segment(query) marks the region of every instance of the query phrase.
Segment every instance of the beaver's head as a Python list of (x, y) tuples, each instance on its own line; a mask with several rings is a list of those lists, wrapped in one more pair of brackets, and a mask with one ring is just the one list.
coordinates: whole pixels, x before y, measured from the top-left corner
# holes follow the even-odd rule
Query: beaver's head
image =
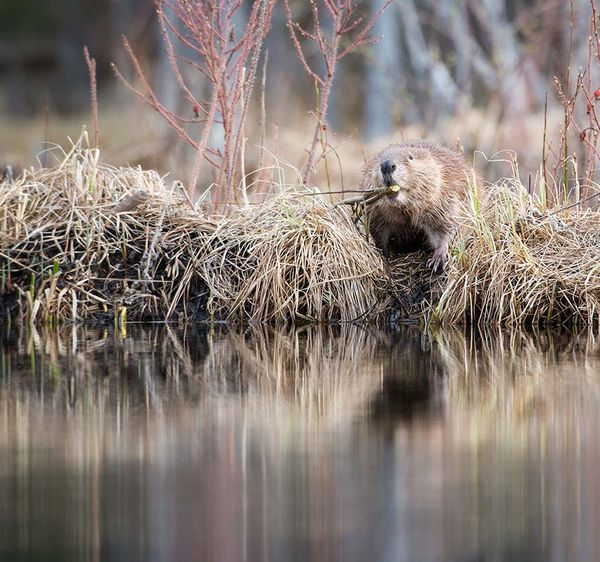
[(442, 185), (442, 167), (440, 163), (428, 149), (414, 146), (393, 146), (381, 153), (378, 164), (378, 168), (375, 174), (375, 182), (378, 187), (391, 187), (396, 185), (400, 188), (390, 192), (388, 196), (391, 203), (403, 205), (409, 205), (438, 196)]

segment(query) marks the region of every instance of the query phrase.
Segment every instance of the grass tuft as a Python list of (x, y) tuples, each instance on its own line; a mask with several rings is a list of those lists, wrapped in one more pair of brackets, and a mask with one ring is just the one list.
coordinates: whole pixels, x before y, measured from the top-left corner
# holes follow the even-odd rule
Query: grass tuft
[(454, 324), (464, 322), (482, 325), (537, 325), (582, 323), (591, 324), (599, 322), (600, 306), (600, 213), (596, 211), (559, 210), (542, 212), (523, 186), (515, 180), (505, 179), (488, 188), (485, 208), (468, 223), (463, 225), (456, 242), (456, 258), (450, 261), (445, 282), (439, 289), (439, 299), (434, 312), (441, 323)]

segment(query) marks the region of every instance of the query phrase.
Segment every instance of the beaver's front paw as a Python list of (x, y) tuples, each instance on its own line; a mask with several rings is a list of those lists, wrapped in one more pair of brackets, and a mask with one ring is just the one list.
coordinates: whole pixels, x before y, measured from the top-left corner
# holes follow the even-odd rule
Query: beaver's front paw
[(432, 256), (429, 260), (427, 264), (432, 270), (433, 273), (441, 273), (443, 272), (448, 258), (446, 248), (440, 248), (435, 250)]

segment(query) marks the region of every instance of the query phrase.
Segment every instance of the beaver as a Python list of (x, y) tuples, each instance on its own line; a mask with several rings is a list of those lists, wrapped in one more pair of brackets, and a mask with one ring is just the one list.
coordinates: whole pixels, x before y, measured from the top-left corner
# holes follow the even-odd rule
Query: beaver
[(475, 172), (460, 154), (429, 140), (407, 140), (387, 147), (376, 155), (364, 168), (360, 188), (367, 189), (395, 186), (394, 190), (367, 206), (368, 229), (377, 247), (388, 257), (392, 248), (398, 253), (404, 253), (428, 247), (434, 251), (428, 265), (435, 272), (443, 272), (448, 256), (448, 244), (467, 208), (466, 204), (470, 185), (477, 181)]

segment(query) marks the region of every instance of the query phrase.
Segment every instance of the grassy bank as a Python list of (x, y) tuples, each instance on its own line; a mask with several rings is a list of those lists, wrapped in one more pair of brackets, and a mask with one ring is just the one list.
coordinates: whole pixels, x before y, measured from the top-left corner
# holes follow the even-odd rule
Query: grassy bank
[(446, 274), (433, 277), (425, 266), (427, 255), (418, 252), (386, 262), (358, 230), (346, 210), (332, 205), (325, 196), (307, 197), (304, 189), (279, 184), (266, 202), (234, 210), (226, 216), (209, 216), (201, 207), (193, 209), (179, 188), (153, 172), (134, 168), (115, 168), (99, 162), (99, 152), (76, 145), (56, 166), (28, 172), (16, 181), (0, 185), (0, 290), (4, 315), (33, 322), (155, 320), (225, 320), (267, 322), (386, 320), (392, 318), (455, 324), (468, 323), (496, 324), (599, 323), (600, 306), (600, 213), (573, 208), (556, 213), (542, 212), (516, 181), (502, 181), (488, 189), (489, 201), (455, 238)]

